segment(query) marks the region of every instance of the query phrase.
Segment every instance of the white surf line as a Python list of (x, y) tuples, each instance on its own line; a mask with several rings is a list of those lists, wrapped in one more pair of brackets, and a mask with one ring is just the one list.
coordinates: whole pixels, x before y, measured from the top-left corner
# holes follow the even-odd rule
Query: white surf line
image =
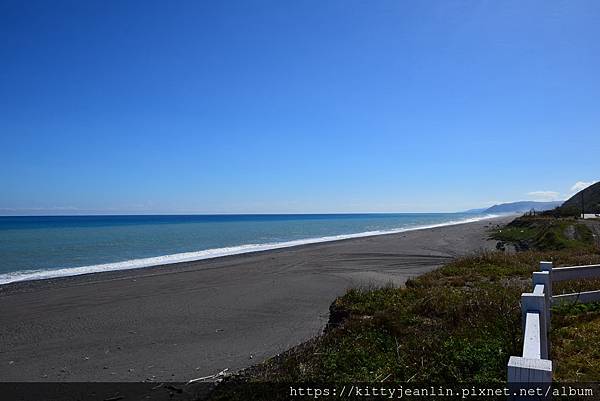
[(469, 223), (499, 217), (499, 215), (487, 215), (484, 216), (427, 225), (387, 230), (381, 230), (304, 239), (276, 243), (250, 244), (228, 247), (217, 248), (199, 251), (172, 254), (155, 257), (136, 259), (118, 262), (69, 268), (61, 268), (46, 270), (29, 270), (0, 274), (0, 285), (22, 281), (47, 279), (110, 271), (129, 270), (185, 262), (189, 262), (241, 254), (293, 247), (297, 246), (372, 236), (395, 234), (405, 232)]

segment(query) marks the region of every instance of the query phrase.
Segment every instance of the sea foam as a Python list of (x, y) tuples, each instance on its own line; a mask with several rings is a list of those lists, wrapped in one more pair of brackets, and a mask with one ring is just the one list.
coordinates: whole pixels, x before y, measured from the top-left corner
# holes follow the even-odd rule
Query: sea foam
[(498, 217), (498, 215), (489, 214), (489, 215), (445, 222), (436, 224), (406, 227), (396, 229), (360, 232), (358, 233), (337, 235), (280, 242), (257, 244), (246, 244), (237, 246), (217, 248), (191, 252), (171, 254), (154, 257), (135, 259), (110, 263), (76, 267), (36, 270), (19, 271), (0, 274), (0, 285), (21, 281), (46, 279), (69, 276), (73, 276), (93, 273), (133, 269), (177, 263), (195, 261), (254, 252), (259, 252), (283, 248), (348, 239), (390, 234), (468, 223)]

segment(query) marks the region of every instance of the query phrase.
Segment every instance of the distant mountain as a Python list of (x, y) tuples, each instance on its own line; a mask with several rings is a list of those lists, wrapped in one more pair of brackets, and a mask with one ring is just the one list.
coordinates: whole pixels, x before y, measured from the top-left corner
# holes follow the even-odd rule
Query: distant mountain
[(499, 204), (493, 206), (485, 209), (483, 213), (523, 213), (529, 211), (533, 209), (537, 211), (541, 211), (550, 210), (555, 208), (561, 205), (563, 201), (540, 202), (534, 201), (518, 201), (520, 202), (515, 202)]
[(577, 193), (566, 201), (565, 201), (561, 207), (561, 209), (566, 210), (570, 209), (577, 210), (580, 214), (582, 205), (582, 195), (583, 197), (583, 206), (586, 213), (600, 213), (600, 182), (596, 182), (596, 183), (588, 187)]
[(486, 208), (477, 208), (475, 209), (470, 209), (463, 212), (464, 213), (469, 213), (478, 214), (483, 213), (488, 209)]

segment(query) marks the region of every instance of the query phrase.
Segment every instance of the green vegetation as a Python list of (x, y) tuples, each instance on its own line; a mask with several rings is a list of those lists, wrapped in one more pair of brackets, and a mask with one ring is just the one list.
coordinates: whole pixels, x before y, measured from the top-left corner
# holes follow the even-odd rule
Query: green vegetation
[(577, 207), (573, 205), (563, 206), (557, 207), (553, 209), (542, 212), (542, 215), (556, 218), (577, 217), (581, 217), (581, 206)]
[(554, 380), (576, 382), (574, 381), (588, 382), (597, 381), (600, 376), (600, 302), (591, 304), (584, 304), (566, 305), (562, 307), (553, 309), (552, 323), (554, 326), (551, 332), (552, 346), (552, 357), (557, 361), (554, 376)]
[[(237, 383), (260, 382), (373, 382), (377, 381), (445, 383), (468, 382), (505, 382), (507, 361), (511, 355), (520, 355), (522, 348), (520, 293), (531, 290), (531, 276), (541, 260), (553, 260), (556, 266), (600, 263), (600, 250), (593, 248), (587, 228), (571, 220), (549, 221), (519, 219), (492, 236), (508, 241), (527, 241), (530, 250), (514, 253), (495, 251), (458, 259), (437, 270), (408, 281), (404, 288), (352, 289), (332, 303), (330, 326), (323, 335), (245, 371), (222, 386), (224, 394)], [(556, 368), (555, 379), (580, 381), (600, 378), (600, 340), (600, 309), (600, 304), (565, 305), (555, 308), (552, 323), (552, 355)], [(590, 282), (566, 282), (556, 286), (556, 292), (575, 292), (589, 287), (600, 288), (600, 281)]]
[(520, 250), (534, 249), (535, 250), (555, 250), (570, 249), (593, 248), (594, 242), (593, 233), (586, 225), (575, 219), (561, 218), (561, 219), (542, 216), (530, 216), (517, 219), (492, 234), (492, 238), (501, 241), (512, 243)]

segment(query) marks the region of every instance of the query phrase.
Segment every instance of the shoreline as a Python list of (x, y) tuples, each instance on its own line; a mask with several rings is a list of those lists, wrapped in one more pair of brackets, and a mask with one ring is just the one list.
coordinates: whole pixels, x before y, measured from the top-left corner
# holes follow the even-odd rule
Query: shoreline
[(245, 244), (229, 247), (215, 248), (197, 251), (164, 255), (93, 265), (43, 270), (26, 270), (0, 274), (0, 288), (5, 285), (22, 282), (45, 280), (108, 272), (140, 269), (219, 258), (223, 257), (269, 251), (307, 245), (386, 235), (396, 234), (413, 231), (464, 224), (504, 217), (500, 215), (488, 215), (427, 225), (386, 230), (381, 230), (310, 238), (273, 243), (255, 244)]
[(0, 377), (5, 381), (66, 382), (70, 381), (137, 382), (146, 380), (180, 382), (217, 373), (226, 368), (233, 372), (258, 363), (320, 334), (328, 321), (330, 304), (349, 288), (365, 286), (401, 285), (408, 279), (440, 267), (455, 258), (485, 249), (495, 249), (496, 242), (488, 239), (490, 227), (508, 222), (514, 217), (502, 217), (481, 221), (393, 234), (341, 240), (162, 266), (13, 283), (0, 286), (0, 303), (4, 306), (0, 318)]

